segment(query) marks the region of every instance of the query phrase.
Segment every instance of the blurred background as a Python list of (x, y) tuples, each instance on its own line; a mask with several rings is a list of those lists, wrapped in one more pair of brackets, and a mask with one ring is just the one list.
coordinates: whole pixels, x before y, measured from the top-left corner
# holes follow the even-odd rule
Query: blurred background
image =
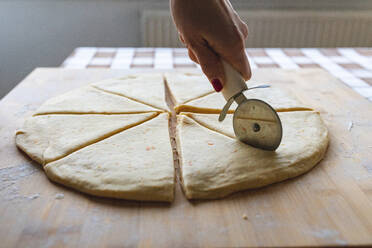
[[(70, 53), (77, 47), (176, 47), (181, 46), (170, 16), (168, 0), (7, 0), (0, 0), (0, 98), (14, 87), (29, 73), (36, 67), (50, 67), (59, 66)], [(231, 0), (234, 7), (248, 24), (250, 32), (246, 47), (372, 47), (372, 0)]]

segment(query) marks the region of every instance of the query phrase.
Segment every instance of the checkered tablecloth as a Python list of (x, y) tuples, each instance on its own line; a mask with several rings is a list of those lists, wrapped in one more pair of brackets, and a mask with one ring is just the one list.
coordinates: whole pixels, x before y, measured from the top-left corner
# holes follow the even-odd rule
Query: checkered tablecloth
[[(251, 64), (252, 69), (257, 68), (280, 68), (287, 69), (310, 68), (323, 68), (339, 79), (348, 86), (363, 96), (372, 101), (372, 48), (328, 48), (324, 49), (312, 48), (289, 49), (275, 48), (262, 48), (257, 49), (247, 49), (247, 53)], [(115, 69), (148, 68), (161, 69), (184, 68), (195, 68), (200, 67), (190, 60), (186, 48), (111, 48), (79, 47), (63, 62), (62, 67), (67, 68), (110, 68)]]

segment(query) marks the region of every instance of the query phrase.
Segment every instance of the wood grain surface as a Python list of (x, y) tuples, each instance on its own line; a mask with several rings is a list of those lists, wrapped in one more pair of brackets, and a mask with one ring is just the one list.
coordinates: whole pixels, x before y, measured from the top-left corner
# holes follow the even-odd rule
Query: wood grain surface
[[(290, 71), (266, 69), (254, 71), (254, 82), (271, 82), (289, 90), (310, 106), (319, 110), (330, 132), (330, 145), (323, 161), (308, 173), (299, 177), (256, 190), (248, 190), (220, 200), (208, 201), (187, 201), (177, 184), (175, 201), (171, 204), (126, 201), (89, 196), (50, 182), (43, 173), (41, 166), (33, 162), (16, 148), (14, 141), (15, 130), (47, 99), (75, 88), (106, 78), (122, 76), (134, 71), (94, 69), (84, 70), (42, 68), (34, 71), (0, 102), (0, 247), (120, 247), (135, 246), (146, 247), (275, 246), (323, 246), (346, 245), (372, 245), (372, 104), (320, 69)], [(56, 194), (64, 194), (64, 198), (56, 200)]]

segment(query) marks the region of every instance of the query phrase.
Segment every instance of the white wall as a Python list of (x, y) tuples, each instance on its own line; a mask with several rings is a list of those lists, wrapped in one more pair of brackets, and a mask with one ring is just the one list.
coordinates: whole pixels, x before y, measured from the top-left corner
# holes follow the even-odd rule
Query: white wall
[[(59, 66), (75, 47), (84, 46), (141, 46), (140, 27), (140, 14), (142, 9), (151, 8), (168, 9), (168, 0), (0, 0), (0, 98), (10, 90), (36, 67)], [(232, 0), (234, 7), (247, 9), (258, 8), (312, 8), (316, 9), (331, 8), (357, 8), (362, 9), (371, 8), (372, 1), (366, 0), (351, 1), (347, 0)]]
[(63, 1), (52, 0), (48, 1), (25, 1), (13, 0), (11, 1), (0, 1), (0, 98), (10, 90), (30, 72), (36, 67), (51, 66), (59, 66), (75, 47), (84, 46), (140, 46), (139, 17), (141, 8), (150, 7), (168, 6), (165, 1), (128, 1), (113, 0), (97, 1)]

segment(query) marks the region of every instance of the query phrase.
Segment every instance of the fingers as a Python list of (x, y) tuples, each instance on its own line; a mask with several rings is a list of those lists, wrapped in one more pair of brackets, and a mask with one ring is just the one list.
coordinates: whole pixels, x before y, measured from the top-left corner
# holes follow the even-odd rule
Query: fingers
[(188, 48), (188, 45), (187, 45), (183, 36), (181, 33), (177, 33), (179, 34), (179, 39), (188, 49), (188, 55), (191, 60), (196, 63), (199, 63), (196, 56), (195, 55), (192, 50)]
[(188, 49), (188, 54), (191, 60), (194, 62), (199, 64), (199, 62), (196, 56), (192, 50), (190, 49)]
[(189, 47), (192, 51), (200, 65), (204, 73), (208, 78), (214, 88), (217, 92), (221, 91), (223, 87), (223, 83), (225, 79), (224, 71), (223, 66), (220, 59), (218, 55), (205, 44), (194, 44)]
[(233, 12), (236, 25), (236, 35), (230, 40), (231, 44), (228, 46), (220, 47), (222, 51), (217, 50), (222, 57), (233, 66), (236, 70), (240, 72), (245, 80), (249, 80), (251, 77), (251, 70), (247, 56), (245, 52), (245, 41), (248, 36), (248, 27), (246, 24), (234, 10)]
[(239, 30), (242, 35), (245, 41), (246, 38), (247, 39), (249, 31), (248, 28), (247, 24), (242, 20), (241, 20), (240, 16), (236, 13), (235, 14), (235, 19), (236, 19), (235, 23), (237, 23)]
[(245, 80), (249, 80), (251, 77), (251, 70), (250, 65), (248, 59), (244, 50), (242, 50), (242, 51), (234, 53), (233, 52), (233, 56), (228, 56), (225, 58), (227, 62), (231, 64), (242, 76)]
[(228, 47), (221, 49), (216, 49), (219, 54), (240, 73), (245, 80), (249, 80), (251, 77), (251, 70), (249, 62), (247, 56), (245, 52), (244, 39), (239, 39), (241, 40), (236, 41), (229, 47)]
[(246, 23), (242, 22), (240, 22), (239, 25), (240, 30), (245, 40), (246, 38), (247, 40), (248, 34), (248, 27)]
[(182, 34), (181, 33), (177, 33), (179, 34), (179, 39), (184, 45), (185, 43), (185, 41)]

